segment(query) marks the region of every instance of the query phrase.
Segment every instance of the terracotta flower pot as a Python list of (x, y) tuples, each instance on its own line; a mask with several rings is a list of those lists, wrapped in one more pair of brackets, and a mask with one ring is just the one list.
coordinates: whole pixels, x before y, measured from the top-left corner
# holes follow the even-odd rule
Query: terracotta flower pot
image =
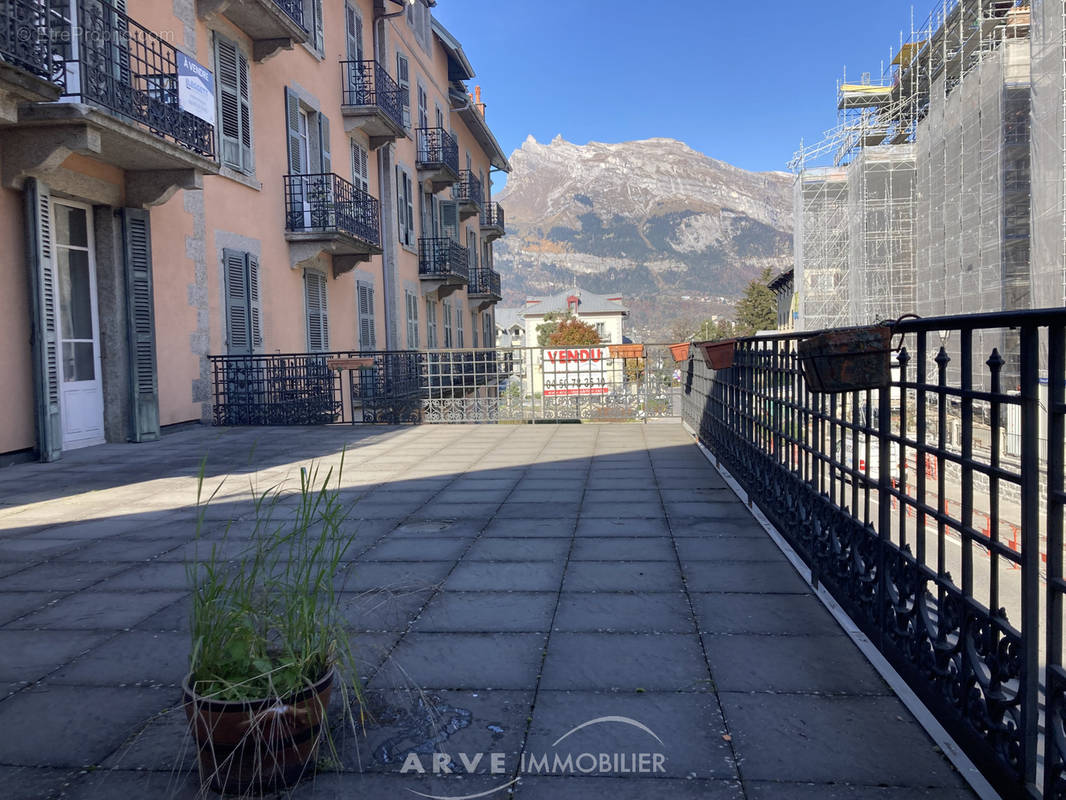
[(609, 354), (611, 358), (640, 358), (644, 357), (644, 346), (641, 344), (624, 344), (620, 345), (608, 345)]
[(689, 358), (690, 348), (690, 343), (686, 342), (687, 343), (682, 343), (670, 345), (670, 349), (675, 362), (681, 362), (685, 361)]
[(323, 733), (323, 725), (336, 673), (332, 669), (314, 685), (290, 697), (247, 701), (218, 701), (198, 696), (190, 686), (191, 675), (187, 676), (183, 685), (185, 709), (197, 747), (201, 780), (217, 792), (229, 794), (265, 794), (294, 784), (311, 770)]
[(805, 382), (810, 392), (838, 392), (880, 388), (888, 385), (890, 380), (890, 355), (891, 329), (886, 324), (847, 329), (820, 334), (800, 341), (796, 347), (803, 369)]
[(733, 365), (736, 340), (732, 338), (718, 341), (699, 343), (706, 364), (716, 370), (727, 369)]

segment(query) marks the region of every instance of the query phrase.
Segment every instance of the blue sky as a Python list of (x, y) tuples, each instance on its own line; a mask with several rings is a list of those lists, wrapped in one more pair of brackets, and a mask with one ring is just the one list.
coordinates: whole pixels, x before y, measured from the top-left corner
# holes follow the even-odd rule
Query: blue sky
[[(677, 138), (708, 155), (750, 170), (782, 170), (802, 139), (813, 141), (835, 122), (835, 87), (846, 66), (849, 79), (869, 71), (876, 77), (898, 48), (900, 31), (911, 27), (911, 4), (898, 0), (856, 1), (739, 0), (681, 0), (672, 3), (647, 0), (439, 0), (433, 13), (461, 42), (478, 75), (469, 85), (481, 84), (490, 125), (506, 153), (518, 148), (529, 133), (542, 143), (561, 133), (569, 142), (622, 141), (659, 136)], [(927, 0), (914, 11), (918, 23), (926, 19), (934, 0)]]

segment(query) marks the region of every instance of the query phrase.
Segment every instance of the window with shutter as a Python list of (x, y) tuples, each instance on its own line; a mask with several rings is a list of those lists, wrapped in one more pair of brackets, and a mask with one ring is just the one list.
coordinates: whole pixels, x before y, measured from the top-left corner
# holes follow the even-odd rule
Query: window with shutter
[(494, 335), (493, 337), (494, 327), (491, 313), (486, 312), (482, 315), (483, 327), (483, 347), (491, 347), (495, 346)]
[(463, 320), (464, 316), (463, 310), (461, 306), (458, 306), (455, 310), (456, 343), (456, 347), (461, 348), (465, 347), (464, 332)]
[(157, 362), (156, 358), (150, 224), (148, 212), (142, 209), (122, 209), (125, 260), (127, 311), (127, 333), (129, 345), (130, 409), (130, 440), (136, 442), (157, 440), (160, 433)]
[(331, 158), (330, 135), (330, 126), (328, 117), (320, 112), (316, 114), (318, 125), (318, 150), (319, 157), (318, 162), (319, 172), (326, 174), (332, 173)]
[(397, 83), (401, 90), (401, 100), (403, 108), (403, 118), (405, 127), (410, 127), (410, 78), (409, 61), (403, 54), (398, 51), (396, 55), (397, 59)]
[(453, 348), (452, 327), (452, 310), (450, 301), (442, 301), (442, 316), (444, 339), (444, 348)]
[(368, 154), (366, 149), (352, 139), (351, 143), (352, 159), (352, 168), (353, 184), (358, 188), (365, 192), (369, 192), (369, 181)]
[(472, 323), (471, 327), (472, 343), (472, 347), (476, 349), (479, 348), (479, 330), (477, 318), (477, 312), (471, 312), (471, 319)]
[(374, 290), (373, 286), (366, 282), (357, 282), (359, 322), (360, 351), (368, 352), (376, 350), (376, 336)]
[(419, 81), (417, 88), (418, 114), (418, 128), (428, 128), (428, 101), (426, 92)]
[(33, 267), (30, 274), (33, 302), (32, 306), (34, 371), (38, 455), (42, 461), (52, 461), (60, 457), (62, 449), (62, 425), (60, 417), (58, 337), (58, 316), (56, 306), (56, 267), (53, 253), (51, 199), (47, 185), (35, 178), (27, 178), (24, 190), (26, 218), (33, 221), (33, 239), (30, 244)]
[(413, 185), (410, 175), (401, 167), (396, 167), (397, 185), (397, 203), (399, 240), (402, 244), (413, 247), (415, 243), (414, 209)]
[(329, 349), (328, 332), (327, 291), (325, 276), (321, 273), (311, 270), (304, 270), (308, 351), (313, 352), (322, 352)]
[(407, 343), (408, 349), (419, 349), (418, 300), (417, 295), (409, 291), (405, 291), (406, 308), (407, 330)]
[(439, 201), (439, 208), (441, 227), (441, 236), (449, 237), (458, 243), (460, 241), (458, 204), (453, 201)]
[(467, 244), (469, 255), (469, 263), (470, 277), (473, 278), (475, 273), (478, 269), (478, 251), (477, 234), (471, 229), (467, 229)]
[(437, 325), (437, 302), (427, 297), (425, 301), (427, 324), (427, 347), (430, 349), (435, 349), (439, 347)]
[(219, 152), (223, 164), (248, 173), (253, 170), (251, 124), (249, 67), (247, 59), (236, 43), (215, 33), (215, 56), (218, 91), (218, 116)]
[(226, 283), (226, 336), (227, 350), (230, 355), (244, 355), (253, 353), (251, 326), (247, 254), (241, 251), (225, 249), (223, 253), (224, 270)]
[(407, 243), (413, 247), (415, 244), (414, 191), (411, 176), (404, 171), (404, 176), (406, 208)]
[(346, 50), (348, 60), (363, 61), (363, 47), (362, 43), (363, 31), (363, 20), (358, 10), (350, 3), (345, 3), (346, 23)]

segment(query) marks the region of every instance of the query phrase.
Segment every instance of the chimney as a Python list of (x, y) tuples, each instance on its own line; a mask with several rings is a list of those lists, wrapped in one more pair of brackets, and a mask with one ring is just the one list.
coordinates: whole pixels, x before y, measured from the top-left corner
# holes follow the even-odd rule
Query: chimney
[(575, 314), (578, 312), (578, 307), (580, 302), (580, 298), (576, 295), (570, 295), (567, 299), (567, 303), (568, 311)]
[(475, 87), (475, 105), (480, 114), (484, 117), (485, 113), (486, 106), (481, 100), (481, 88), (479, 85)]

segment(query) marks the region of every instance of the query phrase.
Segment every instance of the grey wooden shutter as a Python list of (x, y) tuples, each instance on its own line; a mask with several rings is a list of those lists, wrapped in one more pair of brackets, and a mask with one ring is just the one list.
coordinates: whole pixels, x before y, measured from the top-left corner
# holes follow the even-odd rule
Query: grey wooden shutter
[(415, 245), (414, 192), (411, 177), (406, 173), (404, 173), (406, 207), (407, 221), (407, 230), (408, 244)]
[(31, 342), (33, 352), (36, 411), (36, 434), (39, 456), (42, 461), (54, 461), (60, 457), (62, 448), (58, 366), (58, 348), (55, 265), (53, 258), (51, 201), (48, 186), (35, 178), (28, 178), (25, 183), (24, 194), (26, 206), (25, 218), (29, 226), (28, 239), (30, 243), (29, 274), (33, 300), (31, 312), (32, 327)]
[(374, 291), (372, 285), (364, 282), (357, 282), (357, 298), (359, 318), (359, 346), (361, 351), (371, 351), (376, 350), (376, 338), (374, 312)]
[(401, 243), (408, 243), (406, 231), (407, 230), (406, 219), (406, 205), (404, 197), (405, 183), (405, 176), (402, 169), (397, 166), (396, 171), (397, 202), (398, 224), (398, 237)]
[(252, 352), (261, 352), (263, 344), (261, 325), (261, 301), (259, 267), (258, 257), (246, 252), (248, 297), (249, 321), (249, 338)]
[(237, 58), (239, 85), (241, 132), (241, 149), (242, 167), (244, 171), (251, 172), (254, 168), (252, 137), (251, 93), (249, 63), (243, 52), (238, 48)]
[(158, 440), (160, 433), (158, 375), (155, 341), (152, 265), (149, 211), (128, 208), (122, 210), (127, 309), (127, 331), (129, 347), (130, 440), (136, 442)]
[(247, 262), (245, 252), (228, 249), (223, 249), (223, 260), (226, 284), (226, 328), (227, 350), (230, 355), (247, 355), (253, 352), (252, 338), (249, 315)]
[(309, 270), (304, 272), (308, 339), (308, 349), (312, 352), (320, 352), (328, 350), (328, 319), (326, 281), (325, 276), (317, 272)]
[(294, 174), (300, 174), (304, 170), (300, 158), (299, 113), (299, 100), (295, 93), (286, 86), (285, 91), (286, 123), (287, 129), (289, 173)]
[(410, 88), (409, 65), (408, 59), (401, 53), (397, 51), (397, 84), (402, 89), (401, 100), (403, 107), (403, 118), (405, 127), (410, 127)]
[(348, 60), (363, 61), (363, 49), (362, 45), (363, 31), (363, 24), (362, 19), (358, 12), (350, 3), (345, 3), (346, 17), (346, 51)]
[(352, 154), (352, 168), (353, 182), (355, 186), (364, 192), (369, 192), (369, 180), (368, 153), (361, 145), (354, 141), (351, 142)]
[(319, 144), (319, 158), (320, 172), (327, 174), (332, 173), (331, 163), (330, 142), (330, 130), (329, 119), (322, 113), (317, 113), (318, 122)]
[(323, 0), (315, 0), (312, 4), (314, 15), (314, 46), (316, 50), (322, 51), (324, 47)]
[(235, 43), (215, 33), (216, 71), (218, 83), (218, 125), (222, 163), (238, 169), (243, 168), (242, 151), (242, 111), (240, 78), (238, 60), (238, 49)]

